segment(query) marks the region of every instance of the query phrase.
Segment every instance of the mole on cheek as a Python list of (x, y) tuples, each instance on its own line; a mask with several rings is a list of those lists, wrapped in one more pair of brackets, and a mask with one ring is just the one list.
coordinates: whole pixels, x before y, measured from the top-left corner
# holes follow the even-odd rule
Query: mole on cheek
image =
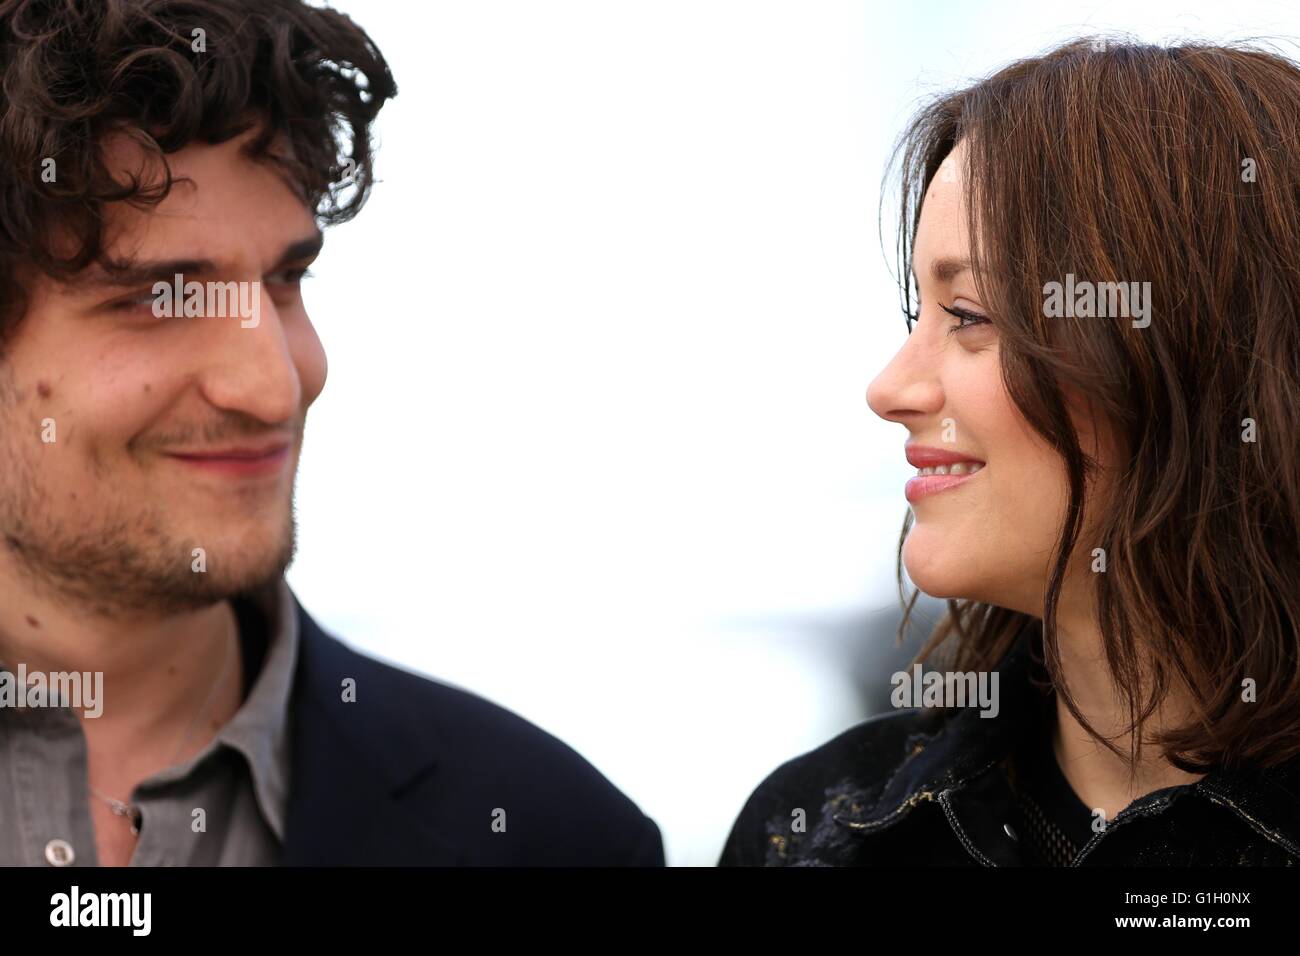
[(151, 385), (148, 383), (144, 383), (143, 388), (143, 392), (147, 393), (151, 391)]
[(40, 397), (44, 399), (48, 399), (51, 396), (52, 392), (50, 385), (44, 381), (38, 381), (37, 386), (37, 392)]
[(26, 617), (26, 621), (28, 625), (34, 628), (39, 628), (40, 625), (37, 619), (29, 614), (24, 617)]

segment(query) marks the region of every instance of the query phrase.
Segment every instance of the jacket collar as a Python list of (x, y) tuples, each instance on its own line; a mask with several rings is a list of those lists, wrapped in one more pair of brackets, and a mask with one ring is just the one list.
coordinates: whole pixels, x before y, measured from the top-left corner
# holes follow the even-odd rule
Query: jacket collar
[[(994, 767), (1012, 751), (1034, 720), (1042, 720), (1043, 694), (1033, 683), (1035, 677), (1046, 677), (1041, 670), (1041, 626), (1036, 623), (1022, 633), (996, 669), (999, 675), (999, 712), (994, 718), (981, 717), (978, 708), (966, 707), (947, 717), (940, 709), (919, 710), (917, 731), (907, 738), (903, 762), (888, 779), (874, 804), (858, 813), (842, 812), (834, 815), (835, 821), (865, 833), (881, 829), (898, 820), (920, 801), (938, 800), (945, 791), (962, 789)], [(1300, 757), (1279, 766), (1258, 771), (1233, 771), (1216, 768), (1194, 783), (1163, 788), (1143, 796), (1122, 811), (1119, 817), (1163, 810), (1178, 797), (1194, 793), (1233, 812), (1261, 836), (1300, 856)]]
[(936, 800), (947, 790), (959, 788), (989, 769), (1013, 749), (1019, 727), (1024, 729), (1034, 690), (1029, 682), (1029, 631), (1025, 631), (998, 667), (999, 712), (995, 718), (981, 717), (978, 708), (963, 708), (950, 715), (938, 709), (917, 708), (914, 732), (905, 741), (903, 761), (890, 775), (874, 804), (856, 813), (840, 811), (833, 819), (860, 831), (878, 830), (897, 821), (919, 802)]
[[(465, 860), (446, 838), (434, 831), (429, 820), (411, 811), (398, 795), (436, 769), (440, 747), (438, 732), (412, 703), (418, 692), (379, 663), (356, 653), (322, 630), (294, 597), (300, 640), (292, 708), (292, 769), (282, 865), (457, 865)], [(343, 701), (344, 680), (355, 680), (356, 701)]]

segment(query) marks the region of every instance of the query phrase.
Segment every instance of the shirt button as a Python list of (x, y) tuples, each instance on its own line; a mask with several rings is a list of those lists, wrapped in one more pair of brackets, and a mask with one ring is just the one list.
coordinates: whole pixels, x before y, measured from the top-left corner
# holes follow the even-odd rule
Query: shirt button
[(53, 839), (46, 844), (44, 852), (46, 859), (51, 866), (69, 866), (75, 861), (75, 852), (69, 843), (61, 839)]
[(1004, 830), (1008, 836), (1014, 841), (1018, 841), (1018, 837), (1016, 833), (1009, 823), (1004, 825)]

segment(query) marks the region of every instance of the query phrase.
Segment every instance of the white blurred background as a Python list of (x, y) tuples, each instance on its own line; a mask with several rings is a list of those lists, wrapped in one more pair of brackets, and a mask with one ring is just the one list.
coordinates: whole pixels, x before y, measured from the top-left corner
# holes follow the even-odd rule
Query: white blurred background
[(323, 627), (368, 653), (488, 697), (567, 741), (661, 825), (669, 865), (713, 865), (742, 802), (769, 771), (866, 718), (888, 693), (888, 676), (917, 645), (893, 646), (898, 614), (895, 556), (905, 505), (904, 430), (871, 415), (864, 390), (906, 335), (891, 271), (893, 195), (887, 197), (883, 251), (877, 217), (888, 150), (922, 97), (958, 86), (1074, 35), (1118, 31), (1151, 41), (1300, 34), (1300, 15), (1284, 3), (867, 3), (844, 0), (335, 0), (376, 39), (401, 88), (377, 124), (379, 184), (358, 220), (332, 231), (304, 295), (330, 359), (329, 382), (310, 416), (298, 487), (300, 553), (288, 580)]

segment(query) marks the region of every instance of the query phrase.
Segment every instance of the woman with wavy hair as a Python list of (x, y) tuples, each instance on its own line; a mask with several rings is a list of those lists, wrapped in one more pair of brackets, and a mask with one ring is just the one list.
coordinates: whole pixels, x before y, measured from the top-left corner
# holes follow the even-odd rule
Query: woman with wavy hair
[(907, 429), (905, 452), (919, 473), (909, 483), (898, 571), (949, 608), (894, 695), (900, 706), (779, 767), (753, 793), (734, 824), (720, 862), (725, 865), (1295, 865), (1300, 859), (1300, 372), (1300, 70), (1289, 58), (1256, 46), (1150, 45), (1079, 39), (924, 107), (900, 140), (902, 296), (910, 337), (867, 392), (874, 413)]

